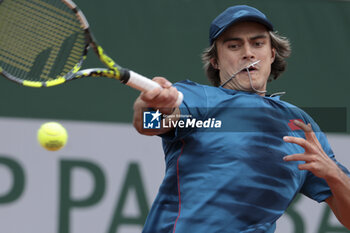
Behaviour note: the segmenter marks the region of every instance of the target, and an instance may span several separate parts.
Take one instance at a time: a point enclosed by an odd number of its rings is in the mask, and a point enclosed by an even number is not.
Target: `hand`
[[[286,161],[305,161],[305,164],[299,164],[298,167],[301,170],[307,170],[313,173],[314,175],[327,180],[328,179],[337,176],[341,170],[331,158],[325,153],[314,132],[310,123],[307,125],[295,119],[294,124],[301,128],[304,131],[306,139],[302,138],[287,136],[283,137],[284,142],[294,143],[304,148],[305,152],[300,154],[296,154],[285,156],[284,159]]]
[[[178,97],[178,92],[176,88],[171,85],[173,84],[166,79],[162,77],[156,77],[152,79],[152,80],[158,83],[164,89],[157,88],[150,91],[145,92],[141,92],[140,99],[146,103],[148,107],[153,107],[151,108],[159,109],[162,113],[167,114],[171,114],[176,106],[176,102]]]

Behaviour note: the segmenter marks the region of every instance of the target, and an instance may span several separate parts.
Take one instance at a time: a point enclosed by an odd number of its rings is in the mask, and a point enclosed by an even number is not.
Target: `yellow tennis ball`
[[[41,146],[50,151],[56,151],[64,147],[67,141],[68,137],[66,129],[60,124],[56,122],[49,122],[42,124],[38,131],[37,137],[39,142]]]

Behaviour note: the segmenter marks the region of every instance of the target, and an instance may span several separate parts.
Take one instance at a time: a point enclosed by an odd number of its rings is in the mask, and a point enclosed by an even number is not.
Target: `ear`
[[[214,69],[220,69],[216,58],[212,58],[211,57],[210,62]]]
[[[271,65],[275,60],[276,54],[276,50],[277,49],[273,48],[271,50]]]

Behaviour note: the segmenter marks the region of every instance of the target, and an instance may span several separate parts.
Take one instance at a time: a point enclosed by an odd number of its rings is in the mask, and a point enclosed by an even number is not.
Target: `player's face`
[[[266,28],[261,24],[253,22],[241,22],[229,27],[216,41],[217,50],[218,56],[217,60],[212,59],[211,64],[220,71],[220,78],[222,83],[229,79],[233,74],[253,62],[259,60],[261,61],[254,67],[256,68],[249,71],[252,79],[252,85],[257,90],[264,91],[266,88],[266,84],[271,71],[271,64],[273,63],[275,56],[275,51],[271,46],[270,37]],[[253,91],[249,79],[248,72],[245,70],[236,75],[237,76],[224,86],[236,90]]]

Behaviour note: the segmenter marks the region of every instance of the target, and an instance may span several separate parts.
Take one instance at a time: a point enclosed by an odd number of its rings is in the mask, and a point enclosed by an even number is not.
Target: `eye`
[[[235,43],[230,43],[229,45],[228,43],[228,48],[234,50],[239,48],[241,46],[239,44]]]
[[[257,47],[262,47],[265,43],[262,41],[256,41],[255,43],[254,41],[254,46]]]

